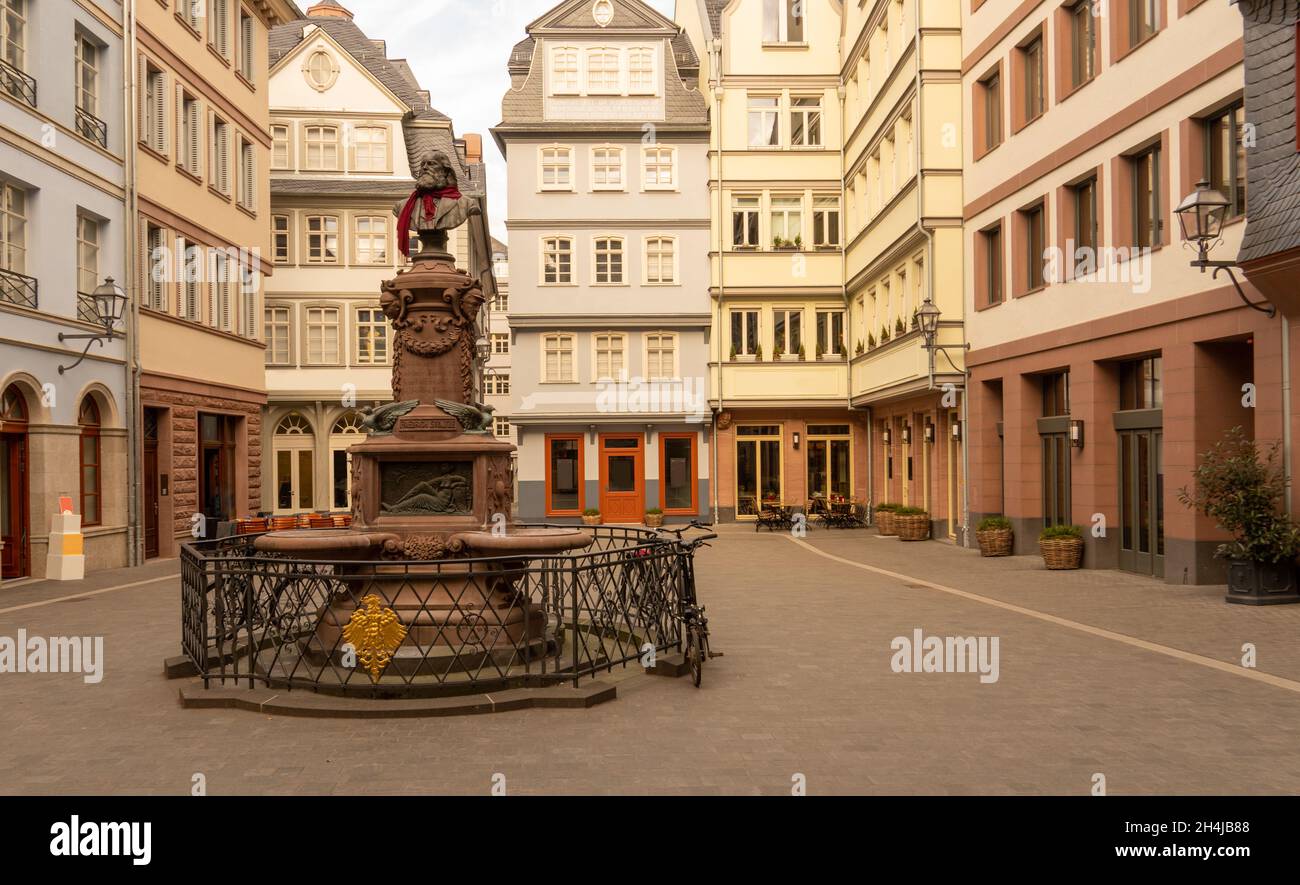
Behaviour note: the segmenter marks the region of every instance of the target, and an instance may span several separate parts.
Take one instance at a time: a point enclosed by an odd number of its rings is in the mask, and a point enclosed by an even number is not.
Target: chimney
[[[465,147],[466,164],[472,165],[481,164],[483,160],[482,140],[481,135],[473,133],[467,133],[463,136],[463,140]]]
[[[322,0],[306,10],[306,16],[311,17],[328,18],[326,17],[344,18],[350,21],[353,19],[353,13],[334,0]]]

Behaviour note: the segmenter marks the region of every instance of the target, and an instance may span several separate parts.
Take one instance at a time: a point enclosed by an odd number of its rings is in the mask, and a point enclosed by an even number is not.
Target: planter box
[[[1083,548],[1083,540],[1076,538],[1059,538],[1047,540],[1040,540],[1039,545],[1041,554],[1048,570],[1061,570],[1078,569],[1081,563]]]
[[[893,526],[901,541],[922,541],[929,539],[930,529],[930,517],[928,513],[913,515],[892,515]]]
[[[976,536],[981,556],[989,557],[1008,556],[1012,553],[1014,538],[1014,532],[1010,529],[994,529],[983,531],[976,531]]]
[[[664,521],[664,514],[645,514],[645,525],[648,527],[657,528],[662,526]]]
[[[894,511],[881,511],[877,510],[875,514],[875,519],[879,534],[883,536],[892,536],[896,534],[894,526]]]
[[[1225,600],[1230,603],[1257,605],[1282,604],[1300,602],[1300,594],[1297,589],[1295,564],[1289,561],[1277,564],[1232,560],[1228,567],[1228,593]]]
[[[602,515],[590,516],[583,515],[582,519],[584,524],[591,526],[597,526],[602,524]]]

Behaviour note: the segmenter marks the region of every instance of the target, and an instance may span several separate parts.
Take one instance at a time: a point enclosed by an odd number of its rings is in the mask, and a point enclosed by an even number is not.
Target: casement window
[[[796,146],[817,147],[822,146],[821,101],[820,97],[793,97],[791,101],[790,114],[790,122],[791,144]]]
[[[676,283],[676,240],[669,237],[648,237],[645,242],[646,269],[645,280],[647,284],[668,285]]]
[[[593,353],[594,380],[619,380],[626,377],[627,369],[626,357],[627,343],[627,336],[620,333],[598,333],[593,335]]]
[[[499,438],[509,438],[511,431],[511,427],[508,419],[498,417],[494,419],[494,435]]]
[[[389,260],[388,239],[388,220],[381,216],[359,216],[354,219],[354,256],[356,264],[387,264]]]
[[[587,94],[618,94],[620,90],[620,64],[621,52],[614,48],[597,47],[588,49],[585,55],[587,71],[586,90]]]
[[[25,71],[26,29],[28,0],[0,0],[0,59],[18,71]],[[1,87],[12,93],[17,91],[17,84],[11,84],[6,77]]]
[[[292,351],[291,346],[292,336],[291,317],[292,307],[285,305],[267,305],[264,310],[264,327],[263,332],[266,349],[266,366],[286,366],[292,363]]]
[[[580,88],[579,69],[579,52],[577,48],[568,46],[551,48],[551,73],[550,90],[552,94],[577,94]]]
[[[75,105],[77,109],[92,116],[98,116],[98,68],[100,52],[99,47],[84,35],[78,34],[75,41]]]
[[[168,273],[166,247],[166,234],[164,229],[154,224],[146,222],[144,266],[144,286],[147,307],[157,311],[167,311],[166,281]]]
[[[633,47],[628,50],[628,93],[635,95],[654,94],[656,90],[655,66],[655,51],[648,47]]]
[[[1140,248],[1153,248],[1162,244],[1164,222],[1161,216],[1161,153],[1159,145],[1155,145],[1129,158],[1132,174],[1133,224],[1133,244]]]
[[[733,228],[732,245],[736,248],[757,248],[759,241],[759,228],[760,197],[756,196],[732,196],[732,214]]]
[[[250,82],[254,81],[257,67],[256,56],[255,19],[243,9],[239,10],[239,58],[240,72],[244,79]]]
[[[208,15],[208,43],[224,58],[230,59],[229,25],[230,21],[230,0],[206,0]]]
[[[677,367],[677,333],[653,332],[645,334],[645,360],[647,380],[664,380],[676,378],[678,374]]]
[[[991,305],[1001,303],[1004,299],[1003,276],[1003,251],[1002,228],[1000,223],[980,231],[977,235],[979,239],[982,268],[979,278],[984,287],[984,304]]]
[[[176,163],[192,175],[197,177],[201,175],[201,107],[198,99],[182,91],[180,121],[181,135],[180,139],[181,149]]]
[[[234,319],[232,307],[231,286],[235,279],[230,271],[231,262],[224,254],[214,253],[213,260],[214,271],[210,284],[214,300],[214,316],[211,320],[212,325],[220,330],[229,332],[234,330]]]
[[[1046,213],[1044,204],[1040,203],[1021,211],[1024,234],[1024,267],[1026,292],[1040,288],[1045,285],[1044,270],[1044,251],[1046,239]]]
[[[147,62],[144,66],[144,87],[142,139],[148,147],[164,155],[167,151],[166,134],[167,87],[165,71]]]
[[[356,362],[360,365],[378,365],[387,363],[388,357],[387,319],[380,308],[358,308],[355,314],[357,347]]]
[[[102,499],[102,453],[100,433],[101,423],[100,412],[92,397],[86,395],[83,399],[79,412],[80,444],[80,491],[82,526],[99,526],[102,521],[101,503]]]
[[[1022,110],[1023,119],[1022,124],[1026,124],[1038,118],[1045,110],[1045,65],[1043,37],[1040,33],[1021,47],[1024,103]]]
[[[1096,252],[1099,242],[1099,227],[1097,211],[1097,182],[1094,176],[1075,185],[1070,189],[1073,203],[1073,229],[1075,250],[1086,250],[1088,266],[1081,264],[1075,266],[1075,275],[1090,273],[1089,267],[1096,269]],[[1077,251],[1073,256],[1067,255],[1067,261],[1071,261],[1078,256]]]
[[[502,355],[510,353],[510,337],[509,333],[491,333],[490,338],[492,349],[492,353]]]
[[[1069,372],[1055,372],[1041,376],[1042,404],[1042,417],[1058,417],[1070,415],[1069,380]]]
[[[803,201],[801,196],[775,196],[771,198],[770,223],[770,234],[773,247],[802,245],[802,211]]]
[[[539,148],[541,190],[571,191],[573,187],[573,148],[565,146],[550,146]]]
[[[383,172],[388,170],[388,129],[384,127],[357,127],[352,130],[353,148],[352,170],[356,171]]]
[[[594,283],[599,284],[618,285],[624,283],[624,241],[617,237],[602,237],[594,240]]]
[[[643,185],[646,190],[669,190],[676,187],[676,149],[670,147],[654,146],[643,148]]]
[[[209,182],[219,193],[230,195],[230,172],[229,125],[222,119],[213,115],[209,129],[209,155],[210,161]]]
[[[575,336],[567,333],[551,333],[542,336],[542,350],[543,362],[542,381],[549,383],[571,383],[576,381]]]
[[[840,246],[840,201],[838,196],[813,196],[813,228],[814,246],[818,248],[831,248]]]
[[[660,433],[660,486],[661,492],[660,505],[665,513],[689,515],[697,512],[698,500],[695,447],[697,436],[693,433]]]
[[[307,216],[306,221],[307,251],[307,264],[339,264],[339,219],[335,216]]]
[[[315,171],[331,171],[339,169],[338,128],[333,126],[312,125],[305,127],[305,169]]]
[[[798,43],[804,41],[804,16],[807,0],[764,0],[763,41],[767,43]]]
[[[1157,32],[1160,26],[1160,20],[1159,13],[1161,0],[1128,0],[1128,48],[1132,48]]]
[[[982,107],[983,137],[983,148],[986,153],[1002,143],[1003,135],[1002,91],[1000,69],[996,69],[984,77],[976,86]]]
[[[732,355],[749,356],[756,355],[759,349],[759,314],[757,310],[745,309],[743,310],[731,310],[729,314],[730,341],[729,345]]]
[[[1225,220],[1240,217],[1246,213],[1247,179],[1247,165],[1245,141],[1243,134],[1245,123],[1244,106],[1239,102],[1204,121],[1206,148],[1205,164],[1208,171],[1207,177],[1212,187],[1227,197],[1229,202],[1224,214]]]
[[[252,212],[257,212],[257,195],[256,186],[257,182],[256,153],[253,143],[241,137],[238,141],[239,145],[239,178],[238,201],[240,206]]]
[[[844,339],[845,323],[844,310],[817,310],[815,319],[817,355],[846,353],[846,344]]]
[[[545,486],[546,490],[546,515],[551,516],[580,516],[584,506],[584,476],[583,453],[584,439],[582,435],[549,435],[545,436],[546,458]]]
[[[492,372],[485,377],[486,394],[491,395],[508,395],[510,392],[510,373]]]
[[[76,217],[77,302],[78,318],[88,322],[98,323],[98,314],[91,295],[99,285],[100,239],[100,224],[98,220],[79,211]]]
[[[237,290],[240,296],[240,323],[239,334],[250,340],[258,340],[258,321],[260,305],[259,294],[259,288],[255,283],[253,274],[260,272],[247,266],[240,265],[237,269]]]
[[[748,100],[748,143],[750,147],[779,146],[779,98],[772,96],[749,95]]]
[[[186,2],[186,0],[177,0],[177,13],[188,26],[198,32],[203,18],[204,4],[200,2]]]
[[[282,170],[291,168],[290,155],[290,129],[288,125],[280,124],[271,125],[272,147],[271,156],[273,169]]]
[[[290,245],[291,239],[290,216],[286,215],[273,215],[272,220],[272,231],[273,261],[277,264],[288,264],[290,260]]]
[[[17,273],[24,273],[26,269],[27,238],[26,193],[23,189],[10,183],[0,181],[0,269]]]
[[[600,146],[591,148],[591,162],[592,190],[623,190],[624,185],[623,164],[624,150],[620,147]]]
[[[1071,87],[1076,88],[1092,80],[1095,75],[1096,43],[1096,21],[1091,0],[1081,0],[1068,10],[1071,45]]]
[[[203,248],[189,241],[180,241],[184,256],[183,279],[178,306],[180,318],[193,322],[202,322],[202,306],[200,302],[200,287],[204,278],[203,255]]]
[[[306,307],[305,311],[306,319],[306,363],[310,365],[325,365],[338,364],[340,360],[340,336],[339,309],[335,307]]]
[[[573,283],[573,268],[572,239],[565,237],[549,237],[542,240],[543,274],[542,284],[553,285],[567,285]]]
[[[796,355],[802,343],[802,309],[775,309],[773,313],[773,355],[782,354]]]
[[[1157,409],[1163,407],[1162,357],[1156,356],[1141,359],[1126,361],[1121,364],[1120,379],[1120,410],[1134,410]]]

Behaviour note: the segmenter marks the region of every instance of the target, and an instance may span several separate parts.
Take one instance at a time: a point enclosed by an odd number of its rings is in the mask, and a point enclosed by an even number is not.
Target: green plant
[[[927,512],[922,508],[910,506],[891,505],[896,516],[914,516],[923,515]]]
[[[1059,524],[1044,528],[1040,533],[1039,540],[1080,539],[1084,536],[1082,527],[1077,525]]]
[[[871,349],[875,348],[877,346],[877,342],[874,333],[869,333],[867,343],[868,348]]]
[[[1004,516],[1000,515],[993,515],[982,518],[977,525],[977,531],[982,532],[986,531],[1005,530],[1012,530],[1012,524],[1010,520]]]
[[[730,360],[735,361],[738,355],[737,347],[733,344],[730,349]]]
[[[906,333],[906,329],[902,317],[897,317],[895,325],[895,333],[900,335]]]
[[[858,356],[865,352],[865,348],[864,343],[860,338],[857,342],[855,352]],[[874,338],[869,337],[872,346],[874,347]]]
[[[1193,491],[1185,487],[1179,490],[1180,502],[1214,520],[1220,528],[1234,535],[1234,540],[1217,547],[1216,556],[1228,559],[1276,564],[1294,558],[1300,550],[1300,531],[1282,509],[1286,480],[1278,461],[1280,443],[1274,443],[1263,458],[1256,444],[1239,425],[1228,431],[1223,439],[1201,456],[1201,461],[1193,473]]]
[[[903,505],[893,503],[883,502],[875,505],[875,510],[878,512],[897,512]]]
[[[806,357],[805,346],[801,343],[798,349],[798,356],[800,360],[804,360]]]
[[[763,351],[761,345],[757,345],[755,349],[755,359],[758,361],[762,361],[763,357]]]
[[[793,241],[793,244],[796,248],[801,249],[803,248],[803,241],[801,235],[796,235]]]
[[[824,349],[822,344],[819,340],[816,346],[816,356],[819,360],[824,354]]]
[[[649,508],[645,511],[646,515],[651,516],[662,515],[663,512],[661,508],[657,507]]]
[[[783,238],[779,236],[773,236],[773,248],[782,248],[787,245],[787,241]]]
[[[882,345],[890,340],[890,334],[887,326],[882,326],[880,338],[880,342]]]
[[[843,337],[842,337],[837,340],[836,345],[836,354],[842,354],[846,353],[846,346]]]
[[[582,515],[586,517],[595,517],[601,515],[599,509],[595,508],[587,508],[583,510]]]
[[[780,359],[784,354],[784,348],[782,344],[778,342],[774,345],[773,354],[774,359]]]

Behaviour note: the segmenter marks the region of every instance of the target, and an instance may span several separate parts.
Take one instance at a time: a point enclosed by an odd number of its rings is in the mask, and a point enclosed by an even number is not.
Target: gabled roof
[[[708,23],[710,27],[711,36],[718,37],[721,35],[721,20],[723,11],[731,0],[703,0],[708,17]]]
[[[600,26],[592,16],[593,0],[565,0],[525,26],[529,33],[554,29],[590,29],[597,32],[627,28],[659,27],[669,31],[678,31],[676,23],[640,0],[613,0],[614,16],[607,26]]]

